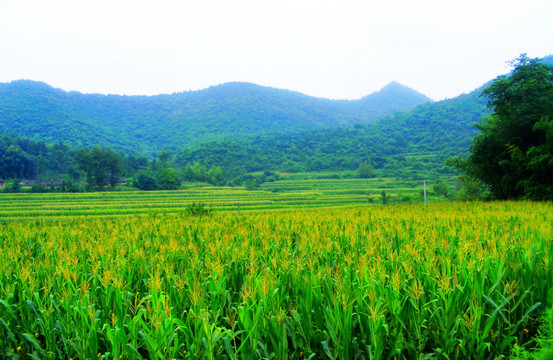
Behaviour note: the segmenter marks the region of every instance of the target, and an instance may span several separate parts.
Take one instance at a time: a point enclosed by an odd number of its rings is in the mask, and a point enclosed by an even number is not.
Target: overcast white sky
[[[59,88],[90,93],[143,94],[147,95],[200,89],[231,81],[244,81],[297,91],[314,96],[337,99],[356,99],[371,93],[395,80],[438,100],[468,92],[508,70],[505,62],[525,52],[531,57],[541,57],[553,53],[553,0],[547,0],[364,0],[242,0],[146,1],[96,0],[92,1],[0,0],[0,83],[23,78],[42,81]]]

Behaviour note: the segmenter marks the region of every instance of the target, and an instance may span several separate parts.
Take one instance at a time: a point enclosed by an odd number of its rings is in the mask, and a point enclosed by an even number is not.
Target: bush
[[[206,204],[193,202],[185,208],[185,213],[189,216],[196,216],[200,217],[205,216],[210,216],[212,212],[212,207],[208,207],[205,205]]]
[[[18,179],[16,179],[10,182],[7,182],[3,190],[4,193],[17,193],[21,192],[21,187],[20,183]]]
[[[39,182],[40,183],[33,184],[30,189],[30,192],[33,193],[47,193],[51,191],[50,187],[43,183]]]
[[[76,182],[71,182],[67,184],[66,183],[65,190],[63,191],[68,192],[74,193],[79,192],[83,192],[86,190],[85,187],[80,184]]]
[[[440,181],[439,181],[433,185],[433,190],[436,195],[439,196],[447,197],[449,193],[449,190],[448,185]]]
[[[154,190],[157,188],[158,184],[156,178],[144,172],[140,172],[137,177],[133,180],[133,186],[141,190]]]
[[[167,168],[159,172],[157,176],[157,184],[159,189],[164,190],[176,190],[180,185],[180,180],[178,179],[178,175],[176,171],[172,168]]]
[[[260,189],[260,185],[256,179],[255,178],[253,179],[249,179],[245,181],[244,185],[246,190],[256,190]]]

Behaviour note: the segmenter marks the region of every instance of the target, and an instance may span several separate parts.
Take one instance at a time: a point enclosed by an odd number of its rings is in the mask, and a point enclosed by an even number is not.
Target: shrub
[[[212,212],[212,208],[208,207],[204,204],[200,202],[196,203],[197,202],[194,202],[189,205],[185,208],[185,213],[190,216],[210,216]]]

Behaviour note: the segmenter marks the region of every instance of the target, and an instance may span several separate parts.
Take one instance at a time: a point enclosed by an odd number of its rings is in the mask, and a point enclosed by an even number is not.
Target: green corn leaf
[[[331,359],[335,359],[337,358],[333,355],[329,345],[328,341],[324,341],[320,343],[322,344],[323,350],[327,356]]]
[[[234,350],[231,343],[231,339],[227,336],[223,338],[223,344],[226,352],[230,359],[233,360],[235,359],[235,355]]]
[[[40,356],[41,355],[34,352],[31,354],[27,354],[31,359],[36,360],[40,360],[44,359]]]
[[[9,328],[9,326],[1,317],[0,320],[0,326],[5,329],[7,339],[13,342],[15,342],[15,339],[13,334]]]
[[[126,344],[127,349],[129,349],[135,358],[136,357],[138,359],[143,359],[142,355],[139,353],[137,349],[130,344]]]
[[[41,355],[45,355],[45,351],[42,348],[40,344],[36,338],[32,334],[28,333],[23,333],[22,335],[25,340],[32,346],[34,350],[38,351]]]
[[[524,315],[514,326],[513,330],[515,330],[519,328],[523,323],[525,323],[532,313],[538,309],[542,304],[539,302],[535,304],[529,309],[527,311]]]
[[[509,299],[504,299],[504,300],[501,305],[497,305],[492,299],[485,295],[483,295],[483,298],[490,304],[495,308],[493,313],[491,314],[494,320],[498,313],[506,323],[509,324],[508,320],[505,316],[502,310],[509,302],[509,300],[513,297],[509,297]],[[488,332],[491,329],[487,329]]]

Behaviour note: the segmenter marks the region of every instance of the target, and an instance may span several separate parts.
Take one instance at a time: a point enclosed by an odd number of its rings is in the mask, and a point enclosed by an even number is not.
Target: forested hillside
[[[466,154],[477,129],[472,125],[477,122],[487,113],[486,100],[479,89],[471,93],[440,102],[423,104],[408,113],[397,113],[369,124],[357,124],[352,126],[292,132],[277,132],[248,136],[244,135],[191,145],[179,152],[169,151],[170,147],[161,147],[157,157],[149,159],[138,154],[120,154],[120,175],[132,177],[139,173],[153,178],[163,168],[169,166],[176,169],[182,179],[205,181],[221,184],[257,171],[272,172],[335,171],[339,172],[357,170],[361,164],[367,165],[382,176],[395,176],[403,178],[419,178],[430,172],[435,174],[451,172],[443,165],[447,158]],[[84,169],[77,154],[82,153],[81,148],[58,142],[50,144],[6,134],[0,137],[0,178],[53,178],[63,174],[65,179],[82,179]]]
[[[178,155],[177,161],[184,164],[196,161],[209,166],[224,164],[226,170],[235,175],[240,173],[267,170],[277,170],[287,172],[357,169],[362,162],[367,162],[377,169],[382,169],[383,175],[412,176],[424,168],[446,171],[443,164],[448,157],[467,153],[472,139],[477,131],[473,125],[488,113],[486,105],[486,98],[482,96],[482,89],[478,89],[470,93],[455,98],[419,106],[409,113],[401,113],[391,117],[386,117],[372,124],[355,125],[350,127],[268,135],[261,135],[206,143],[187,149]]]
[[[212,140],[278,131],[295,132],[304,130],[339,127],[361,123],[369,123],[398,111],[407,111],[422,103],[431,101],[426,96],[397,83],[391,83],[379,91],[358,100],[332,100],[316,98],[290,91],[264,87],[247,83],[228,83],[203,90],[155,96],[131,96],[84,94],[56,89],[46,84],[30,81],[16,81],[9,83],[0,84],[0,131],[20,136],[52,142],[60,141],[83,147],[108,146],[115,150],[133,154],[152,155],[162,150],[179,151],[185,146],[189,146]]]
[[[101,146],[96,151],[117,163],[115,175],[138,179],[143,189],[167,183],[164,188],[173,187],[175,181],[204,181],[216,184],[240,184],[253,173],[333,172],[351,176],[379,175],[410,179],[433,178],[452,172],[444,164],[447,158],[467,155],[473,138],[479,132],[474,125],[489,113],[483,87],[455,98],[437,102],[427,102],[407,112],[397,112],[376,120],[372,118],[391,111],[391,104],[398,108],[409,108],[416,102],[425,101],[425,97],[397,83],[392,83],[376,93],[355,101],[342,101],[319,99],[287,91],[261,87],[253,84],[233,83],[213,87],[202,91],[152,97],[88,95],[54,89],[45,84],[26,81],[1,84],[0,126],[25,135],[21,136],[0,133],[0,178],[21,178],[52,179],[62,177],[66,182],[81,181],[91,173],[87,156],[94,154],[83,148]],[[543,63],[552,63],[553,57],[545,57]],[[99,177],[96,186],[103,187],[103,178]],[[168,178],[163,171],[174,171]],[[196,120],[182,120],[194,115]],[[72,138],[62,142],[57,137]]]

